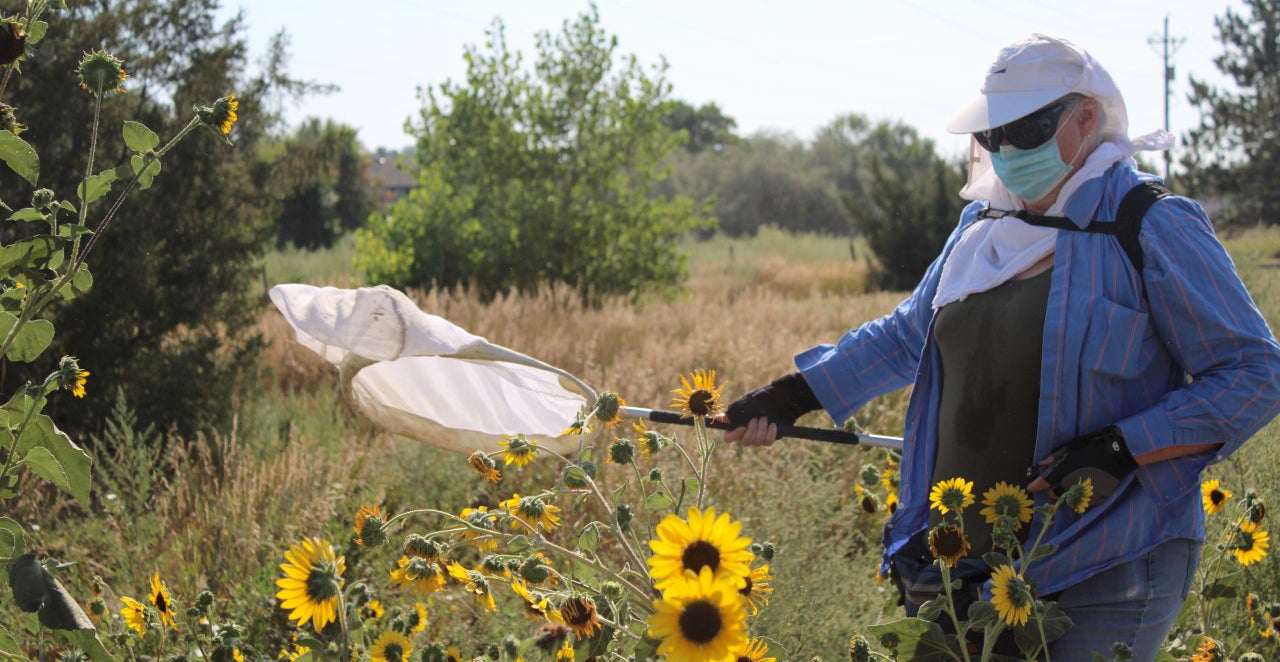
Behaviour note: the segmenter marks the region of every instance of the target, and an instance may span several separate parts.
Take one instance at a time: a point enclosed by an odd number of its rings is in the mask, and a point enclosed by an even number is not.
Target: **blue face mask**
[[[1072,166],[1061,159],[1056,133],[1054,138],[1037,147],[1030,149],[1019,149],[1010,145],[1001,145],[999,152],[991,154],[992,165],[1001,182],[1015,195],[1025,201],[1035,201],[1041,199],[1066,177]]]
[[[1058,143],[1058,133],[1067,122],[1063,120],[1051,138],[1036,148],[1021,149],[1008,145],[1001,145],[998,152],[991,153],[992,165],[1001,182],[1015,195],[1025,201],[1035,201],[1044,197],[1071,172],[1072,166],[1062,160]],[[1073,107],[1067,118],[1075,113]]]

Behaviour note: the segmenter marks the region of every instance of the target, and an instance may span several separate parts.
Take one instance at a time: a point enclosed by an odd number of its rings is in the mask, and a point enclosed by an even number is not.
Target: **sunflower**
[[[513,494],[512,498],[502,502],[501,507],[513,516],[518,522],[512,522],[513,528],[520,528],[521,523],[532,530],[537,530],[537,525],[541,525],[544,531],[553,530],[559,523],[559,507],[545,502],[542,497],[522,497],[518,494]]]
[[[619,425],[623,419],[623,409],[625,402],[621,397],[611,392],[605,391],[599,396],[592,414],[606,429]]]
[[[930,530],[928,538],[929,547],[934,557],[942,561],[950,568],[954,568],[959,559],[969,553],[971,546],[966,536],[959,527],[952,525],[939,525]]]
[[[886,496],[885,505],[885,511],[890,518],[897,511],[899,504],[899,499],[896,492],[891,492]]]
[[[731,660],[733,655],[747,640],[745,625],[746,614],[740,597],[732,583],[717,581],[710,567],[703,567],[696,578],[692,578],[685,590],[653,602],[654,613],[648,620],[648,636],[662,640],[657,651],[670,662],[690,662],[702,660]]]
[[[413,649],[410,639],[403,634],[394,630],[386,630],[375,641],[370,653],[372,662],[408,662]]]
[[[216,101],[213,108],[214,116],[214,122],[219,130],[225,135],[229,134],[238,117],[237,113],[239,104],[235,94],[231,94],[226,97],[220,99]]]
[[[566,625],[570,627],[579,639],[584,639],[589,637],[601,627],[594,603],[587,597],[574,595],[567,599],[561,606],[559,611]]]
[[[503,435],[503,441],[499,442],[499,446],[503,448],[502,454],[505,466],[515,464],[518,469],[525,466],[535,458],[538,452],[535,440],[528,439],[522,434],[518,434],[514,437]]]
[[[1267,531],[1260,529],[1258,525],[1247,519],[1237,520],[1231,551],[1241,565],[1246,566],[1258,561],[1265,557],[1269,546],[1269,535]]]
[[[466,590],[475,595],[478,603],[489,612],[496,611],[496,604],[490,589],[488,580],[481,572],[467,569],[456,561],[451,561],[447,569],[450,576],[464,585]]]
[[[548,615],[548,602],[545,598],[539,599],[534,597],[522,580],[516,580],[511,582],[510,586],[515,593],[522,598],[525,604],[527,613],[534,619],[539,620],[546,618]]]
[[[772,577],[770,573],[768,564],[762,564],[761,566],[751,570],[745,579],[745,585],[738,591],[742,596],[746,606],[753,616],[758,614],[759,606],[767,606],[769,598],[773,591],[771,584]]]
[[[947,480],[940,481],[932,487],[929,498],[931,508],[937,509],[943,514],[953,511],[960,512],[974,503],[974,497],[972,493],[973,483],[957,477]]]
[[[415,633],[425,630],[427,623],[427,617],[426,605],[422,602],[415,602],[412,609],[407,613],[407,625],[410,632]]]
[[[151,591],[148,598],[150,602],[155,608],[160,617],[161,624],[170,628],[177,629],[174,608],[169,590],[160,579],[158,573],[153,573],[150,581]]]
[[[414,594],[426,594],[440,591],[446,584],[443,573],[438,563],[418,556],[402,556],[398,562],[398,568],[390,573],[390,578],[393,583],[402,586],[411,586]]]
[[[1197,650],[1196,654],[1190,658],[1190,662],[1216,662],[1225,659],[1225,653],[1221,651],[1219,642],[1207,636],[1203,636],[1201,644]]]
[[[675,397],[672,402],[671,406],[684,413],[684,417],[692,417],[700,419],[716,416],[721,410],[720,394],[727,382],[717,386],[715,382],[715,371],[696,370],[688,376],[681,375],[680,378],[683,388],[674,390]]]
[[[491,537],[480,537],[484,535],[474,529],[494,530],[497,516],[489,511],[486,506],[479,506],[475,508],[464,508],[458,517],[465,521],[469,526],[458,533],[460,539],[473,542],[481,552],[491,551],[497,548],[497,541]]]
[[[445,657],[446,662],[465,662],[459,650],[453,647],[449,647],[446,652]]]
[[[382,545],[387,539],[386,531],[387,519],[386,515],[382,513],[377,505],[363,505],[357,513],[355,520],[355,531],[357,535],[355,539],[356,545],[374,547]]]
[[[1083,515],[1085,511],[1091,504],[1093,497],[1094,490],[1092,482],[1090,478],[1085,478],[1068,489],[1060,499],[1068,508],[1074,511],[1079,515]]]
[[[379,619],[385,614],[385,607],[377,600],[371,600],[360,608],[360,615],[362,620]]]
[[[736,662],[776,662],[776,658],[770,657],[764,657],[769,653],[768,645],[761,639],[749,639],[742,644],[735,652],[732,659]]]
[[[495,484],[501,483],[502,478],[502,474],[496,467],[494,462],[482,451],[477,450],[470,455],[468,459],[468,465],[486,481]]]
[[[281,589],[275,596],[281,600],[281,608],[291,612],[289,618],[301,626],[309,620],[317,633],[336,618],[338,598],[343,585],[342,575],[345,571],[345,557],[336,557],[328,541],[312,538],[304,538],[300,544],[293,545],[285,555],[287,563],[279,565],[285,576],[277,581],[276,585]]]
[[[1034,599],[1029,585],[1008,565],[1002,565],[994,571],[992,578],[992,603],[1007,625],[1014,626],[1025,625],[1032,610]]]
[[[751,542],[750,538],[740,537],[741,523],[732,521],[726,512],[717,516],[714,507],[702,512],[695,507],[689,509],[687,521],[670,514],[656,527],[657,539],[648,542],[653,554],[647,561],[659,590],[665,591],[686,581],[685,571],[690,571],[696,575],[704,568],[708,568],[717,579],[731,579],[738,583],[748,575],[754,555],[747,549]]]
[[[1034,504],[1022,487],[1000,481],[992,488],[984,492],[982,504],[986,507],[979,511],[988,524],[997,524],[1001,515],[1015,519],[1017,523],[1015,531],[1020,529],[1022,525],[1029,523],[1032,517]]]
[[[85,386],[87,381],[87,377],[91,375],[89,371],[78,371],[76,375],[74,385],[72,389],[72,395],[77,398],[84,398],[86,394]]]
[[[1256,612],[1259,599],[1257,595],[1253,593],[1249,593],[1246,597],[1246,613],[1249,619],[1251,625],[1256,624]]]
[[[1203,507],[1207,515],[1213,515],[1220,511],[1224,506],[1225,502],[1232,497],[1232,493],[1220,487],[1220,481],[1216,479],[1204,482],[1201,487]]]
[[[556,653],[555,659],[559,662],[561,661],[568,662],[574,662],[575,658],[575,651],[572,641],[566,639],[563,645]]]
[[[119,613],[124,619],[127,626],[135,630],[139,636],[145,636],[146,620],[146,612],[144,607],[140,602],[128,597],[120,597],[124,604]]]
[[[643,419],[638,418],[633,422],[632,427],[636,435],[636,442],[639,446],[643,457],[647,460],[651,460],[653,457],[670,443],[668,439],[662,435],[654,431],[648,429]]]

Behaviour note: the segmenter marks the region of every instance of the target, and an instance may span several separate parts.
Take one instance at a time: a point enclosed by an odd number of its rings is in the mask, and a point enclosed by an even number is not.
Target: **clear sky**
[[[620,54],[634,53],[645,65],[665,57],[674,97],[697,105],[713,101],[738,122],[740,133],[776,129],[803,139],[841,114],[855,112],[877,119],[900,119],[936,141],[942,154],[961,154],[968,139],[946,135],[943,125],[953,110],[978,91],[986,69],[1001,45],[1037,31],[1068,38],[1092,53],[1113,76],[1127,100],[1131,136],[1164,126],[1164,84],[1159,42],[1168,16],[1170,37],[1184,39],[1176,51],[1170,129],[1177,136],[1197,123],[1197,114],[1186,102],[1189,75],[1220,82],[1212,59],[1221,52],[1213,18],[1224,13],[1229,0],[1108,1],[1088,0],[677,0],[601,0],[598,5],[604,29],[618,37]],[[286,109],[291,122],[307,116],[330,117],[358,129],[365,146],[399,148],[413,143],[402,127],[422,106],[417,89],[463,78],[463,46],[482,43],[494,16],[503,18],[510,48],[533,60],[535,32],[557,29],[589,6],[582,0],[223,0],[223,16],[243,10],[254,55],[260,55],[272,34],[282,29],[291,36],[291,72],[295,77],[339,85],[340,91]]]

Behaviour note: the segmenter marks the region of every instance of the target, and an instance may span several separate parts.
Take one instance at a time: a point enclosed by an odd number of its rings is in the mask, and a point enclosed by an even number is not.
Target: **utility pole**
[[[1171,39],[1169,35],[1169,17],[1166,13],[1163,25],[1163,36],[1150,36],[1148,42],[1152,47],[1160,46],[1159,52],[1162,56],[1164,69],[1164,129],[1167,133],[1170,128],[1170,103],[1172,92],[1171,85],[1175,78],[1174,68],[1171,59],[1173,53],[1185,42],[1185,38],[1181,37]],[[1164,151],[1165,168],[1164,179],[1167,186],[1170,182],[1171,149]]]

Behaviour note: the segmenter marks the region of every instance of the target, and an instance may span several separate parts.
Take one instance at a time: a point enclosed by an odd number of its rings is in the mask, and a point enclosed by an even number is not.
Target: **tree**
[[[966,203],[957,194],[965,182],[964,164],[949,164],[936,154],[933,141],[920,137],[914,129],[900,123],[881,122],[875,126],[862,142],[860,151],[868,175],[865,200],[846,192],[844,199],[847,211],[855,220],[860,233],[865,236],[879,263],[872,272],[873,286],[888,289],[910,289],[917,283],[930,263],[937,257]]]
[[[715,151],[719,151],[739,140],[732,131],[736,126],[736,120],[725,115],[715,103],[706,103],[696,108],[686,102],[677,100],[671,103],[668,111],[663,118],[663,124],[674,130],[683,131],[687,138],[684,148],[688,153],[698,153],[708,149]]]
[[[1181,161],[1186,173],[1182,180],[1189,193],[1205,199],[1217,197],[1225,204],[1215,216],[1220,226],[1280,222],[1280,189],[1275,185],[1280,176],[1280,127],[1276,122],[1280,107],[1280,3],[1276,0],[1245,0],[1243,14],[1230,8],[1215,22],[1224,52],[1215,59],[1216,67],[1233,82],[1235,89],[1220,89],[1191,76],[1192,91],[1188,100],[1202,112],[1199,125],[1185,135],[1186,148]]]
[[[513,289],[530,290],[542,283],[561,282],[574,287],[587,300],[674,283],[684,275],[684,258],[675,245],[680,236],[709,222],[703,211],[686,198],[651,196],[654,185],[669,175],[662,159],[681,144],[682,136],[662,123],[669,109],[665,64],[643,70],[633,56],[616,63],[616,38],[603,33],[595,6],[553,36],[543,31],[537,38],[538,57],[531,73],[521,68],[521,55],[508,51],[501,21],[496,19],[483,48],[466,48],[467,80],[426,89],[419,120],[411,129],[417,138],[418,186],[385,215],[375,215],[357,235],[357,265],[372,280],[403,286],[434,285],[452,287],[473,283],[484,298]]]
[[[276,189],[282,193],[281,209],[276,219],[276,238],[279,245],[287,244],[312,250],[332,245],[338,236],[361,226],[375,207],[374,189],[367,175],[368,157],[364,154],[354,128],[310,117],[291,135],[277,141],[263,149],[263,158],[275,174]]]
[[[90,293],[54,311],[58,345],[48,355],[73,354],[91,374],[86,399],[60,404],[59,426],[81,433],[105,418],[117,387],[123,388],[142,425],[152,424],[186,433],[230,419],[236,389],[253,365],[259,341],[250,330],[262,299],[252,277],[274,214],[271,191],[253,152],[276,121],[265,109],[272,91],[298,88],[283,75],[283,43],[277,40],[263,74],[249,79],[244,72],[247,49],[240,18],[217,25],[212,4],[206,0],[124,0],[78,4],[49,18],[57,24],[22,65],[23,74],[10,81],[11,99],[32,143],[41,145],[41,185],[71,198],[85,166],[93,104],[71,75],[84,52],[103,46],[125,60],[127,93],[103,103],[97,170],[113,166],[127,158],[120,127],[124,117],[140,120],[162,136],[172,136],[190,117],[191,108],[234,91],[240,96],[239,120],[230,136],[237,146],[230,150],[219,134],[186,140],[168,154],[152,189],[128,201],[88,258],[95,282]],[[10,178],[0,180],[0,200],[28,200],[32,191]],[[5,372],[7,393],[24,376]]]
[[[671,159],[674,169],[671,190],[690,197],[711,202],[720,230],[730,236],[754,235],[762,226],[771,225],[790,231],[843,235],[851,234],[850,222],[841,207],[838,194],[828,172],[812,163],[809,152],[804,144],[787,134],[759,132],[718,152],[706,151],[694,154],[677,154]]]

